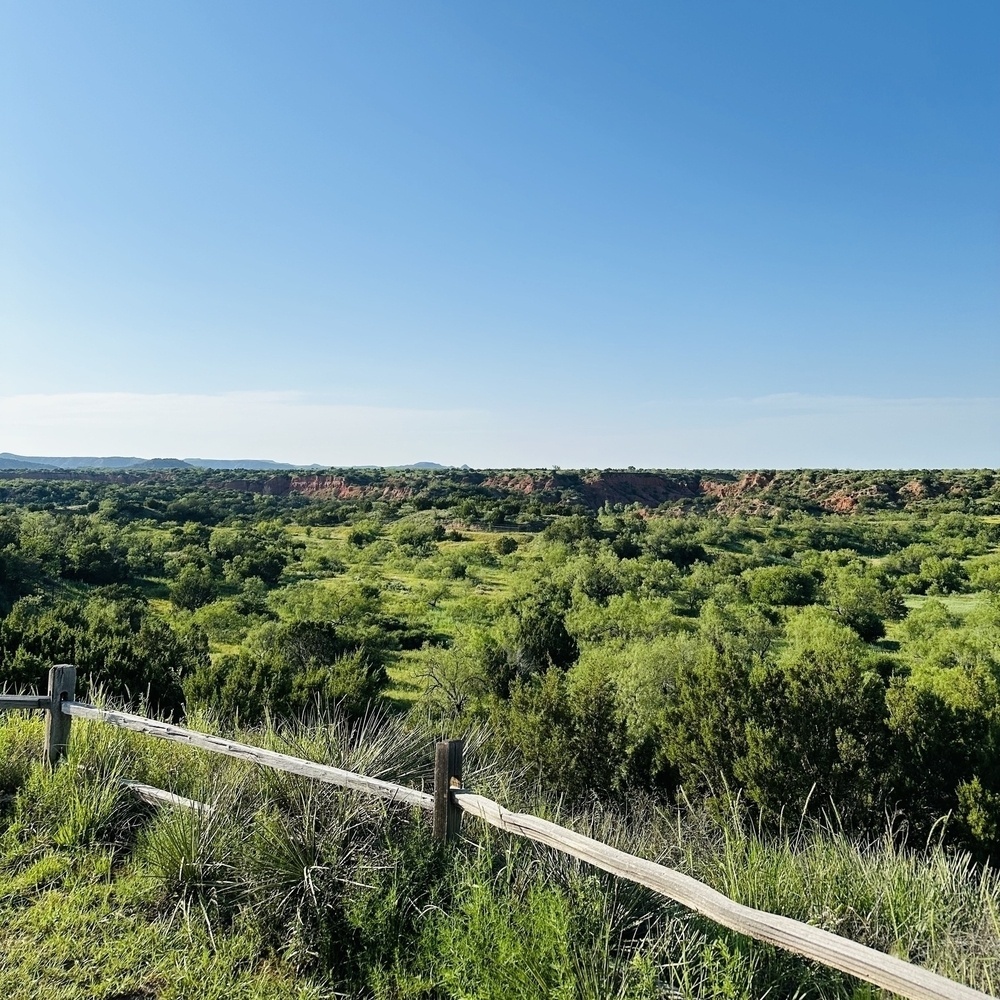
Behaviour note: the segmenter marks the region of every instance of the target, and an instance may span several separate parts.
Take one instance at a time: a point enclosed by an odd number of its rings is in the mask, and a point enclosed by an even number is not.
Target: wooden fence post
[[[433,838],[441,843],[454,839],[460,833],[462,812],[451,794],[451,789],[462,788],[463,740],[450,740],[436,743],[435,751],[433,829]]]
[[[49,704],[46,714],[44,761],[50,768],[54,768],[67,750],[70,735],[71,717],[63,713],[61,706],[64,701],[73,701],[75,696],[76,676],[76,666],[61,664],[52,666],[49,673],[48,692]]]

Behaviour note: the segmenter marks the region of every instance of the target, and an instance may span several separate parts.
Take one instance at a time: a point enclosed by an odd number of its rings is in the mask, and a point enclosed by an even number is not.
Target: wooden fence
[[[627,853],[539,817],[509,812],[497,803],[462,787],[462,741],[445,741],[435,745],[434,794],[265,749],[228,740],[127,713],[110,710],[75,701],[75,667],[60,664],[51,668],[47,695],[0,696],[0,709],[44,710],[46,714],[45,761],[54,768],[67,750],[73,718],[84,718],[322,781],[431,812],[434,836],[443,842],[457,837],[466,813],[502,830],[561,851],[605,871],[647,887],[732,930],[838,970],[910,1000],[991,1000],[986,994],[817,927],[740,904],[688,875]],[[125,784],[146,801],[196,809],[211,809],[206,805],[136,782]]]

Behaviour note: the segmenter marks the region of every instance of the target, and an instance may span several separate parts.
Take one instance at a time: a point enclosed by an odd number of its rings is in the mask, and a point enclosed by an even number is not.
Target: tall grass
[[[0,720],[0,856],[0,983],[28,975],[31,950],[21,941],[27,913],[43,914],[59,898],[85,925],[91,948],[107,953],[106,935],[121,934],[121,948],[161,941],[136,967],[136,986],[160,996],[167,955],[216,953],[235,996],[238,982],[271,983],[261,994],[488,999],[504,997],[645,1000],[656,998],[857,998],[879,995],[846,977],[726,931],[641,887],[595,871],[579,861],[468,821],[461,842],[444,850],[431,842],[426,818],[420,811],[97,724],[74,723],[70,755],[54,774],[42,768],[39,718],[13,714]],[[1000,878],[936,843],[907,846],[893,829],[882,838],[858,843],[832,823],[795,823],[775,836],[757,829],[735,801],[726,811],[688,804],[680,809],[638,796],[615,808],[594,804],[572,810],[536,795],[482,730],[469,734],[466,783],[514,808],[530,809],[616,846],[686,871],[742,902],[816,924],[991,992],[1000,987]],[[234,733],[235,738],[384,778],[429,787],[434,732],[374,712],[358,721],[318,712],[307,720]],[[122,778],[144,781],[206,803],[209,810],[146,807],[120,784]],[[96,897],[110,910],[103,924],[83,920]],[[225,981],[206,973],[211,988],[225,994]],[[214,729],[212,719],[200,718],[196,728]]]

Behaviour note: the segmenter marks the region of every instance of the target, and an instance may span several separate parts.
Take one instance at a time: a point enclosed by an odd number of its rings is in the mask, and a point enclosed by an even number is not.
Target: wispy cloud
[[[448,448],[450,434],[479,420],[476,411],[382,407],[333,403],[290,392],[236,392],[220,394],[120,393],[29,394],[0,397],[0,449],[25,454],[132,454],[148,457],[270,457],[285,461],[359,464],[382,461],[388,464],[419,460],[427,447]]]
[[[476,466],[651,467],[959,467],[1000,465],[1000,398],[890,398],[781,394],[760,397],[674,400],[621,408],[586,399],[572,409],[539,404],[527,408],[493,397],[480,408],[417,408],[345,404],[296,392],[237,392],[220,394],[77,393],[0,395],[0,449],[23,454],[132,454],[147,457],[270,458],[301,463],[346,464],[401,464],[423,459]]]

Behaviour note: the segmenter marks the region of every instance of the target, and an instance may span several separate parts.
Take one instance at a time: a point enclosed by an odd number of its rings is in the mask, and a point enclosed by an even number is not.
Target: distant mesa
[[[419,470],[427,471],[452,469],[457,467],[424,461],[410,464],[398,465],[380,465],[376,464],[354,465],[336,465],[297,467],[295,468],[321,469],[344,469],[367,470],[380,470],[393,472]],[[468,465],[459,468],[469,469]]]
[[[130,470],[160,470],[183,469],[190,469],[195,467],[180,459],[168,458],[156,458],[150,460],[140,461],[133,465],[126,467]]]
[[[250,469],[262,472],[289,472],[295,469],[326,469],[326,465],[318,465],[314,462],[310,465],[294,465],[289,462],[273,462],[268,458],[184,458],[185,463],[197,469]]]
[[[265,471],[272,470],[276,471],[306,469],[311,470],[326,468],[319,464],[300,465],[257,459],[230,460],[191,458],[183,460],[191,467],[207,469],[232,470],[248,470]]]
[[[311,470],[325,468],[319,465],[296,465],[265,460],[224,460],[161,458],[148,459],[132,456],[97,457],[93,456],[59,457],[24,456],[3,452],[0,456],[0,470],[13,471],[107,470],[124,471],[148,471],[198,468],[202,469],[275,471],[305,469]]]
[[[0,468],[5,469],[51,470],[68,469],[123,469],[145,461],[145,459],[125,457],[50,457],[22,456],[4,452],[0,454]]]
[[[48,464],[43,464],[39,462],[20,458],[7,453],[0,453],[0,470],[21,471],[54,471],[56,467]]]
[[[330,466],[317,464],[299,465],[260,459],[241,459],[159,458],[147,459],[139,457],[114,456],[110,457],[49,457],[25,456],[4,452],[0,456],[0,470],[29,472],[34,471],[89,470],[144,471],[190,469],[223,470],[271,471],[275,472],[300,470],[311,471],[325,469]],[[433,462],[423,461],[407,465],[388,467],[399,470],[444,470],[452,467]],[[380,468],[374,465],[355,468]]]

